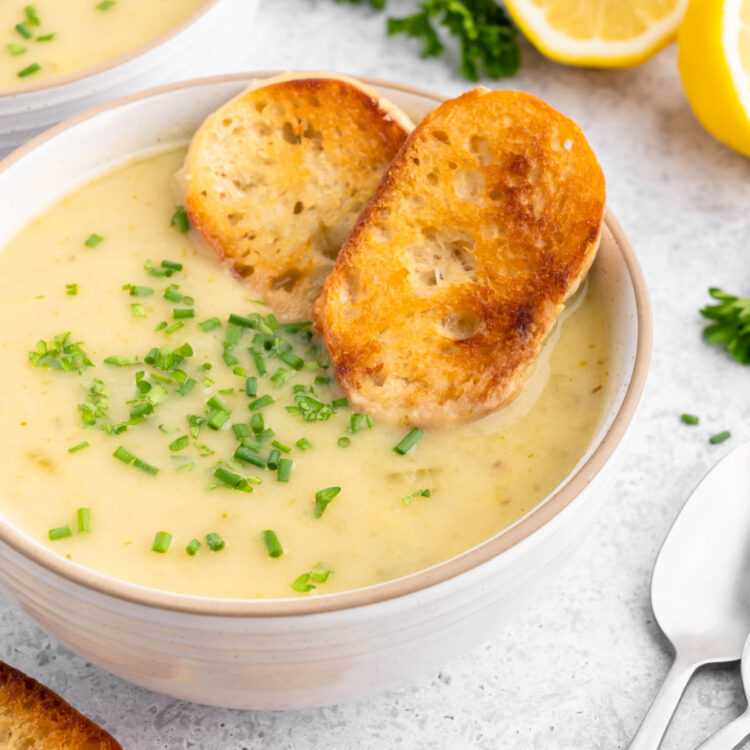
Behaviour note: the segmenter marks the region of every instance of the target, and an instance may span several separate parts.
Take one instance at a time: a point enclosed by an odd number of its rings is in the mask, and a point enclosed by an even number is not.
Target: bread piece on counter
[[[0,748],[7,750],[123,750],[118,742],[104,730],[77,711],[58,695],[37,681],[0,661]]]
[[[278,317],[285,321],[309,319],[315,301],[343,243],[412,125],[406,116],[370,88],[348,77],[319,74],[287,74],[251,87],[209,116],[193,137],[183,172],[190,220],[211,248],[218,253],[254,294],[267,302]]]
[[[567,297],[575,292],[590,267],[597,250],[605,207],[605,184],[601,168],[578,126],[537,98],[524,93],[477,88],[436,108],[419,123],[395,158],[343,248],[315,308],[316,326],[323,332],[337,379],[355,408],[391,421],[427,426],[475,419],[503,406],[515,395],[531,368]]]

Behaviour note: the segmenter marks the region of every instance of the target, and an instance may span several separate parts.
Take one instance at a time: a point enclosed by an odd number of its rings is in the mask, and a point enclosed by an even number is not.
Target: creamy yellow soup
[[[133,162],[75,192],[24,229],[0,255],[0,354],[3,365],[3,390],[0,512],[35,539],[71,560],[111,576],[156,588],[198,595],[239,598],[308,596],[357,588],[412,573],[463,552],[520,519],[556,487],[581,459],[601,418],[609,354],[608,324],[594,271],[557,324],[520,396],[502,411],[473,424],[427,431],[403,456],[393,451],[410,429],[367,421],[336,400],[342,398],[310,333],[275,330],[272,317],[216,259],[180,231],[170,183],[185,154],[181,148]],[[232,458],[243,435],[244,447],[263,461],[279,450],[269,469]],[[65,331],[78,347],[50,355],[49,342]],[[156,361],[149,353],[162,346],[185,354],[182,362]],[[154,392],[153,412],[116,433]],[[289,481],[280,481],[276,460],[291,460]],[[161,276],[163,259],[183,265],[169,277]],[[195,310],[195,317],[175,318],[175,310]],[[243,324],[232,329],[228,317],[238,314]],[[196,382],[191,391],[179,393],[187,378]],[[254,395],[247,396],[248,378],[256,378]],[[79,531],[79,508],[88,516]],[[273,404],[255,403],[266,395]]]
[[[141,46],[179,23],[207,0],[36,0],[32,4],[25,0],[0,0],[0,88],[29,85],[58,77],[97,65]]]

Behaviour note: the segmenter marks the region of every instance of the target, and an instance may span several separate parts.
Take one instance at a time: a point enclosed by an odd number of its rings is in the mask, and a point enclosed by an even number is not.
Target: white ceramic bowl
[[[197,76],[231,72],[245,68],[252,20],[260,0],[206,0],[204,4],[182,22],[142,46],[98,65],[38,84],[14,88],[0,88],[0,157],[56,123],[94,106],[145,88]]]
[[[607,397],[607,413],[590,448],[566,483],[510,529],[456,558],[404,578],[350,592],[284,600],[221,600],[166,593],[118,581],[78,566],[37,543],[0,517],[0,582],[25,612],[77,654],[136,684],[188,700],[234,708],[283,709],[328,704],[357,697],[434,668],[489,638],[559,567],[577,543],[595,511],[600,508],[615,468],[617,453],[642,393],[650,356],[651,322],[647,293],[637,259],[611,213],[593,271],[605,291],[615,346]],[[39,137],[0,164],[0,248],[41,210],[102,170],[144,149],[188,138],[204,117],[261,73],[185,82],[127,98],[76,118]],[[367,81],[417,120],[441,100],[434,94],[379,81]]]

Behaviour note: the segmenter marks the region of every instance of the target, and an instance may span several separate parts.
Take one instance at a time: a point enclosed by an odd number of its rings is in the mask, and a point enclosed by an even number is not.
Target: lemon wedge
[[[679,67],[685,91],[696,116],[706,129],[721,141],[750,157],[750,0],[691,0],[679,36]]]
[[[645,60],[674,38],[689,0],[506,0],[506,7],[521,30],[542,53],[556,61],[574,65],[615,68],[632,66]]]

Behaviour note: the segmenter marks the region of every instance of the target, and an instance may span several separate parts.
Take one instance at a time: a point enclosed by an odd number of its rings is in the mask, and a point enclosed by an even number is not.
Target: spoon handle
[[[658,750],[675,711],[686,687],[698,665],[691,662],[682,661],[678,654],[675,659],[648,711],[629,746],[629,750]]]
[[[750,709],[744,713],[733,721],[725,726],[701,744],[697,750],[733,750],[741,744],[750,734]]]

